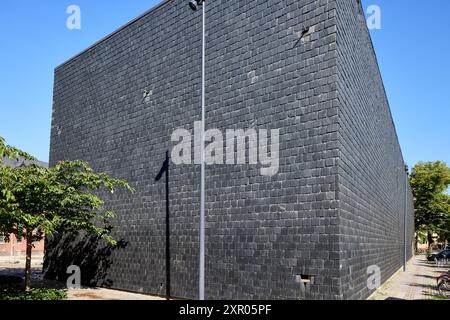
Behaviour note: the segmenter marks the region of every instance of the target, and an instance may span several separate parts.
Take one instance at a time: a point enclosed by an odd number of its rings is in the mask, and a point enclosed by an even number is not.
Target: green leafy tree
[[[444,195],[442,196],[443,200],[441,201],[446,202],[446,206],[447,208],[446,212],[441,213],[439,218],[438,221],[436,231],[439,235],[440,240],[443,242],[450,243],[450,196],[448,195]]]
[[[22,157],[28,160],[36,160],[36,159],[27,153],[20,150],[14,147],[10,146],[6,144],[4,139],[0,136],[0,165],[2,165],[4,157],[8,158],[17,159],[20,157]]]
[[[410,181],[414,198],[415,216],[415,224],[416,230],[427,233],[428,243],[431,244],[432,240],[432,234],[436,232],[440,235],[441,239],[449,236],[450,202],[450,196],[445,193],[450,183],[450,168],[442,161],[434,162],[420,162],[414,166],[410,177]]]
[[[51,235],[58,231],[62,225],[66,230],[83,231],[101,238],[114,247],[117,243],[110,234],[111,230],[108,226],[110,219],[114,217],[114,212],[104,208],[104,202],[99,195],[103,189],[113,193],[119,188],[130,192],[134,191],[125,180],[113,179],[104,173],[95,173],[84,161],[63,161],[51,168],[41,167],[33,164],[14,168],[0,165],[0,233],[22,235],[26,240],[25,290],[30,290],[31,260],[33,241],[41,240],[44,235]]]
[[[6,145],[4,138],[0,136],[0,171],[4,165],[4,159],[7,158],[12,159],[16,159],[23,158],[27,160],[37,160],[27,153],[23,151],[12,146]],[[3,184],[0,184],[0,194],[4,197],[9,196],[8,190],[4,188]],[[0,236],[4,236],[9,241],[9,234],[2,235],[1,231],[2,229],[0,225]],[[0,222],[2,218],[6,220],[6,216],[0,215]],[[0,206],[0,214],[3,212]]]

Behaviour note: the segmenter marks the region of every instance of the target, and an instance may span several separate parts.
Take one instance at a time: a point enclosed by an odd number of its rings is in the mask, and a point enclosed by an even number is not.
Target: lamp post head
[[[189,2],[189,7],[194,11],[196,11],[200,5],[201,6],[203,4],[204,0],[192,0],[190,1]]]

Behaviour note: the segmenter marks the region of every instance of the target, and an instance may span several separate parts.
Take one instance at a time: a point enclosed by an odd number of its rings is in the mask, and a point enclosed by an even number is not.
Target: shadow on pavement
[[[60,283],[56,281],[48,280],[43,279],[42,267],[37,267],[35,266],[31,268],[31,286],[34,288],[48,288],[61,289],[65,288],[65,283]],[[0,276],[5,276],[18,277],[23,279],[25,274],[24,265],[22,268],[22,263],[13,263],[15,264],[3,265],[0,268]]]
[[[414,276],[426,278],[431,279],[436,279],[437,277],[438,276],[434,276],[419,274],[415,274]],[[438,272],[437,270],[436,272]]]

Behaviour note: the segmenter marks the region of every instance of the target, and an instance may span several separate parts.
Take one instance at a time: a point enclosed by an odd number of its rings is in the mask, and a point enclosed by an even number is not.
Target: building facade
[[[382,283],[402,266],[405,246],[407,259],[411,257],[414,232],[412,198],[406,178],[404,163],[377,62],[360,2],[356,0],[240,1],[209,0],[207,4],[206,35],[206,129],[279,129],[279,169],[274,176],[261,175],[261,165],[207,165],[206,171],[206,299],[364,299],[374,290],[367,283],[372,267],[379,268]],[[55,75],[50,164],[65,159],[83,159],[96,170],[108,172],[115,178],[126,178],[137,191],[132,195],[121,193],[107,196],[107,205],[119,215],[113,222],[113,235],[125,243],[121,249],[108,250],[79,238],[67,237],[49,242],[45,266],[48,278],[63,277],[67,265],[80,264],[85,281],[114,288],[156,294],[165,294],[169,269],[171,296],[187,298],[197,298],[199,230],[199,165],[170,163],[170,263],[166,269],[166,225],[164,183],[154,181],[167,152],[175,146],[170,137],[176,128],[194,131],[194,122],[201,120],[201,13],[191,11],[186,0],[170,0],[164,2],[57,68]],[[88,266],[86,256],[93,257]]]

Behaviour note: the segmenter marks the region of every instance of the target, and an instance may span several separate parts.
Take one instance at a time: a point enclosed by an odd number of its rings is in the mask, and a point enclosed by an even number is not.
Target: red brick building
[[[4,236],[0,234],[0,256],[21,256],[26,254],[26,242],[25,238],[19,239],[14,235],[10,235],[10,242],[5,242]],[[44,240],[33,243],[34,247],[32,252],[34,256],[35,255],[43,254],[44,250]]]

